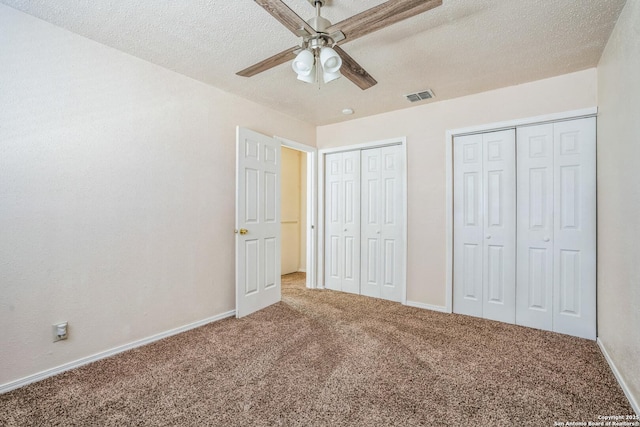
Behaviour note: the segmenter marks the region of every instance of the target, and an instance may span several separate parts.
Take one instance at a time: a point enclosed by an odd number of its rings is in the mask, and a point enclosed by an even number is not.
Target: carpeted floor
[[[624,415],[634,413],[594,342],[562,335],[458,315],[448,315],[380,300],[330,291],[305,290],[303,273],[283,276],[283,301],[244,319],[227,319],[106,359],[0,396],[0,426],[91,426],[95,425],[124,426],[413,426],[426,425],[479,426],[553,426],[555,421],[597,421],[598,415]]]

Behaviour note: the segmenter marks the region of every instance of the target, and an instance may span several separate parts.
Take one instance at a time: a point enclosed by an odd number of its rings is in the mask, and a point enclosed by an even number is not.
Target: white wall
[[[640,231],[640,181],[638,174],[640,159],[640,1],[628,1],[609,40],[598,67],[598,96],[599,102],[598,137],[598,335],[633,397],[637,411],[640,400]]]
[[[595,68],[584,71],[446,101],[438,102],[327,126],[317,128],[317,148],[327,148],[407,136],[408,216],[408,240],[407,301],[445,307],[446,230],[445,205],[445,138],[447,130],[597,106],[596,86],[597,74]]]
[[[235,125],[240,125],[270,135],[274,134],[315,146],[315,127],[81,37],[0,4],[0,323],[3,332],[0,347],[0,385],[74,360],[234,309]],[[52,344],[51,323],[69,320],[70,339]]]

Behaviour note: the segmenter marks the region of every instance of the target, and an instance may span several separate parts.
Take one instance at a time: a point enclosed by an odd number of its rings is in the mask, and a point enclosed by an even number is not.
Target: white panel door
[[[483,302],[482,298],[483,288],[483,257],[484,233],[483,226],[484,222],[483,207],[483,139],[481,134],[454,137],[454,257],[453,261],[454,269],[453,286],[454,290],[453,311],[457,313],[481,317],[483,313]]]
[[[596,339],[596,163],[596,131],[595,118],[554,123],[555,160],[554,169],[554,281],[553,304],[553,330],[559,332],[590,339]]]
[[[236,317],[243,317],[277,302],[281,300],[280,253],[280,162],[281,144],[271,138],[238,126],[237,131],[236,205]]]
[[[344,228],[342,204],[343,196],[343,165],[341,153],[327,154],[325,160],[325,275],[325,287],[334,290],[342,290],[343,261],[343,252],[342,237]]]
[[[518,128],[518,279],[517,324],[593,339],[596,337],[596,153],[595,117],[550,124]]]
[[[515,129],[482,134],[483,154],[483,209],[484,231],[483,254],[483,317],[489,319],[515,324],[516,278],[516,180]]]
[[[552,330],[553,272],[554,265],[553,246],[554,188],[554,155],[553,124],[521,127],[517,129],[517,208],[518,212],[517,239],[517,293],[516,324],[548,330]]]
[[[326,231],[325,252],[325,286],[330,289],[353,293],[360,293],[360,152],[355,150],[350,152],[328,154],[325,159],[326,166],[325,199],[325,227]]]
[[[404,167],[401,146],[397,145],[372,149],[362,150],[361,155],[361,234],[361,294],[401,302],[404,280],[403,273],[403,265],[405,261],[405,248],[403,234],[404,205],[402,196]]]

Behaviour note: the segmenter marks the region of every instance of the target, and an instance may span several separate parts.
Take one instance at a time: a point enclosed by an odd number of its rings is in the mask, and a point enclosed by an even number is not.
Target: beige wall
[[[433,103],[388,113],[317,128],[317,143],[319,148],[342,146],[406,136],[408,164],[408,243],[407,300],[437,306],[445,306],[446,231],[445,226],[445,136],[447,130],[597,106],[596,88],[597,74],[595,68],[575,73],[455,99]]]
[[[301,235],[300,224],[301,212],[300,207],[301,193],[300,189],[301,157],[300,151],[282,147],[281,176],[281,273],[286,274],[298,271],[300,263],[300,253]]]
[[[638,411],[640,400],[640,182],[638,175],[640,160],[640,1],[628,1],[619,18],[598,66],[598,94],[599,102],[598,137],[598,336],[620,373],[634,399]]]
[[[234,309],[234,274],[235,128],[237,124],[270,135],[277,135],[315,146],[315,127],[81,37],[0,4],[0,323],[3,332],[0,347],[0,384]],[[69,320],[70,339],[52,344],[51,323]]]
[[[303,152],[300,152],[301,157],[300,172],[300,246],[299,259],[300,257],[298,271],[306,271],[306,259],[307,253],[306,249],[307,241],[307,175],[307,154]]]

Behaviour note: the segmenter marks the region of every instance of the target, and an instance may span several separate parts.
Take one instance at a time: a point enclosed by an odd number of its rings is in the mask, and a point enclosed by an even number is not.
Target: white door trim
[[[453,150],[453,137],[462,135],[507,129],[522,126],[565,120],[596,116],[598,111],[597,106],[588,108],[544,115],[506,121],[492,123],[470,127],[447,130],[445,141],[445,160],[446,188],[445,195],[446,219],[446,312],[452,313],[453,301]]]
[[[403,187],[402,202],[404,206],[403,223],[403,229],[402,231],[404,242],[405,259],[402,268],[402,297],[401,304],[407,305],[406,291],[407,285],[407,267],[408,251],[407,220],[408,216],[407,201],[407,172],[408,170],[406,148],[406,137],[400,137],[389,139],[369,142],[346,146],[322,149],[318,150],[317,179],[318,190],[317,205],[317,250],[316,254],[317,260],[317,287],[324,290],[324,241],[325,237],[324,216],[324,198],[325,194],[324,181],[325,154],[333,153],[351,151],[382,147],[392,145],[402,145],[401,153],[405,167],[402,176],[402,183]]]
[[[306,153],[307,165],[306,193],[307,213],[306,222],[307,226],[306,235],[306,287],[313,289],[317,288],[317,237],[316,214],[317,210],[316,179],[316,170],[318,154],[317,148],[280,137],[274,136],[275,139],[280,142],[282,146],[297,150]]]

